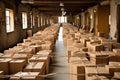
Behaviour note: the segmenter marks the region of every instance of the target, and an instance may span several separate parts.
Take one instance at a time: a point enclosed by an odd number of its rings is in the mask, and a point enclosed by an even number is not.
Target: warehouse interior
[[[0,0],[0,80],[120,80],[120,0]]]

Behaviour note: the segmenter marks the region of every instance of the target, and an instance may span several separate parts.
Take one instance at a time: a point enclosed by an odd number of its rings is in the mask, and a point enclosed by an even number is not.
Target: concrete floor
[[[66,56],[67,55],[66,52],[66,48],[64,46],[62,36],[62,28],[60,28],[58,40],[56,42],[55,51],[54,49],[53,55],[55,55],[53,62],[50,67],[50,73],[57,73],[55,75],[50,77],[50,78],[44,80],[69,80],[69,74],[65,74],[68,73],[69,73],[69,69],[67,59],[67,57],[63,57],[61,56]]]

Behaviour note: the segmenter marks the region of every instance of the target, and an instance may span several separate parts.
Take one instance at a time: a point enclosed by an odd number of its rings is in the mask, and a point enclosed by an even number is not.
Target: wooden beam
[[[25,3],[29,3],[34,4],[37,3],[44,4],[48,3],[46,4],[57,3],[62,3],[60,2],[65,3],[79,4],[77,3],[81,4],[85,4],[83,3],[87,4],[94,3],[99,3],[101,1],[99,0],[89,0],[77,1],[78,0],[74,1],[56,1],[50,0],[52,1],[48,0],[41,0],[43,1],[39,0],[32,0],[34,1],[28,0],[23,0],[20,2]]]

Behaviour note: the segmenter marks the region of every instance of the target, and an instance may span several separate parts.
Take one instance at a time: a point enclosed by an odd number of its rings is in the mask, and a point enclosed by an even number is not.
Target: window
[[[38,27],[40,27],[40,21],[39,16],[37,16],[38,20]]]
[[[31,19],[31,29],[33,25],[33,21],[32,18],[33,20],[32,14],[30,15]]]
[[[49,18],[47,18],[47,25],[49,25]]]
[[[23,29],[26,29],[27,27],[27,13],[26,12],[22,12],[22,25]]]
[[[58,22],[61,23],[67,23],[67,17],[63,16],[59,17],[58,18]]]
[[[35,26],[35,16],[33,14],[33,26]]]
[[[46,20],[44,16],[43,21],[43,25],[46,25]]]
[[[13,10],[10,9],[6,9],[6,32],[10,32],[14,31],[14,15]]]
[[[41,26],[43,26],[43,17],[41,15]]]

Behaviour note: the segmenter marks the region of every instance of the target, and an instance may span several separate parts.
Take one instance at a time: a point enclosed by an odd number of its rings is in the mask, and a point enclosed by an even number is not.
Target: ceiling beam
[[[46,5],[48,4],[44,5],[38,4],[40,5],[32,5],[32,7],[39,7],[43,8],[41,7],[46,8],[53,8],[60,7],[62,6],[56,5],[49,5],[51,4]],[[87,5],[87,4],[82,5],[78,4],[76,5],[70,4],[72,5],[64,5],[64,7],[81,7],[92,6],[96,4],[91,4]]]
[[[47,1],[43,0],[42,1],[40,0],[23,0],[20,2],[25,3],[32,3],[30,4],[39,3],[44,4],[48,3],[46,4],[56,3],[54,4],[58,3],[62,3],[60,2],[65,3],[79,4],[77,3],[81,4],[85,4],[83,3],[87,4],[94,3],[99,3],[101,1],[97,0],[89,0],[77,1],[54,1],[50,0],[52,1],[48,0]]]

